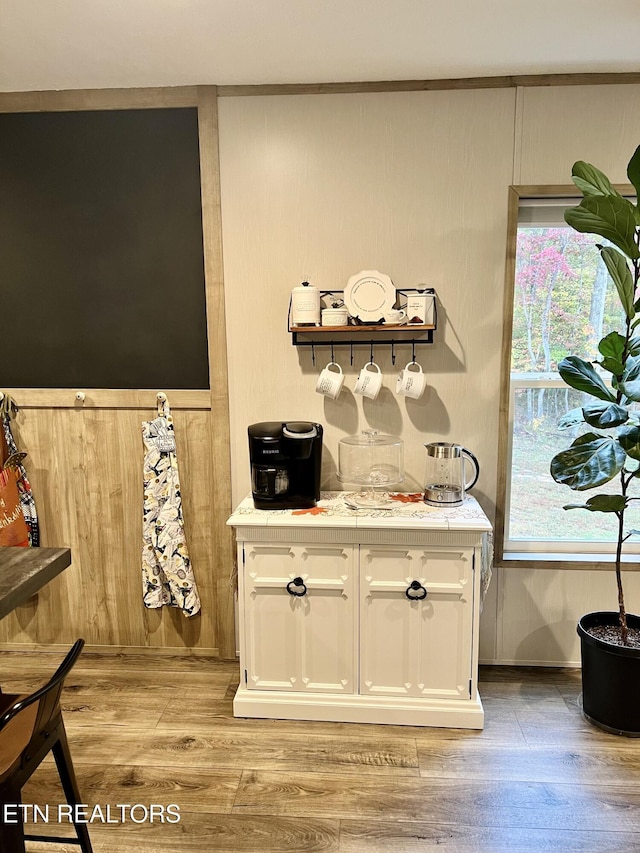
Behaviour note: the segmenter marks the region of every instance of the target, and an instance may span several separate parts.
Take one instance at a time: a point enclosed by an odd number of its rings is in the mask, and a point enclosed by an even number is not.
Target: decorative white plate
[[[396,290],[389,276],[374,270],[365,270],[349,278],[344,293],[344,302],[351,316],[359,318],[363,322],[377,322],[382,320],[384,314],[392,310],[396,300]]]

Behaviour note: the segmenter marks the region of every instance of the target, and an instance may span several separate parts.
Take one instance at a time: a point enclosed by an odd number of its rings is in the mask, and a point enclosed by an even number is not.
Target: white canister
[[[291,326],[310,325],[320,325],[320,291],[310,283],[305,281],[300,286],[293,288],[291,296]]]
[[[428,290],[418,289],[416,292],[408,296],[406,309],[407,313],[408,323],[418,325],[434,325],[434,304],[435,296],[432,289]]]
[[[346,326],[348,323],[348,312],[346,308],[328,308],[321,311],[322,321],[322,326]]]

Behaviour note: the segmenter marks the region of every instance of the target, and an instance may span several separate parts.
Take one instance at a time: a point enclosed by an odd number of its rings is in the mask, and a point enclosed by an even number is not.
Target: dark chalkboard
[[[195,109],[147,109],[0,115],[0,387],[141,388],[209,388],[206,325],[197,114]]]

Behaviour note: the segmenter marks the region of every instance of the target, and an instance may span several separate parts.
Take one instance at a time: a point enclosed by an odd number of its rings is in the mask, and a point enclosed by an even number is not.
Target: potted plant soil
[[[626,613],[622,576],[624,543],[637,531],[628,529],[625,515],[632,502],[640,500],[640,408],[640,301],[640,208],[617,192],[604,174],[592,165],[579,160],[572,168],[573,181],[584,196],[579,206],[566,211],[565,220],[576,231],[598,235],[608,242],[597,246],[618,294],[624,318],[619,329],[604,336],[598,344],[599,358],[591,362],[572,354],[559,364],[559,372],[566,384],[592,398],[583,407],[570,412],[559,422],[563,429],[585,423],[586,431],[552,459],[550,468],[553,479],[577,491],[594,490],[612,481],[617,488],[592,495],[582,504],[568,504],[563,509],[576,509],[609,514],[617,534],[613,565],[617,582],[618,612],[591,612],[579,619],[578,632],[581,639],[582,665],[583,711],[592,722],[607,731],[630,736],[640,736],[640,617]],[[640,197],[640,145],[628,164],[627,175]]]

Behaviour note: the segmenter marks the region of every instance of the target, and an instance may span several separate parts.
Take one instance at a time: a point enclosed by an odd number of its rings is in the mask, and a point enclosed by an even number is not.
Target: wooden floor
[[[488,667],[481,669],[481,690],[487,722],[483,732],[431,728],[233,719],[232,700],[238,680],[238,665],[201,658],[82,655],[69,679],[62,699],[70,744],[84,801],[106,810],[106,805],[180,805],[180,823],[91,823],[90,830],[96,853],[157,853],[222,851],[380,853],[526,853],[631,853],[640,849],[640,742],[601,733],[585,721],[579,709],[579,672]],[[39,685],[62,657],[39,653],[1,652],[4,690],[28,691]],[[54,765],[48,758],[23,792],[23,803],[54,806],[61,801]],[[28,850],[77,853],[77,846],[31,843]],[[68,835],[69,827],[37,824],[38,831]]]

